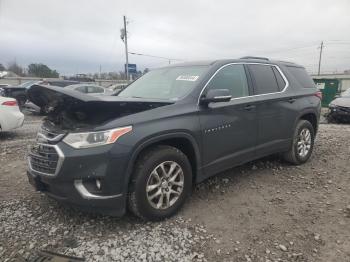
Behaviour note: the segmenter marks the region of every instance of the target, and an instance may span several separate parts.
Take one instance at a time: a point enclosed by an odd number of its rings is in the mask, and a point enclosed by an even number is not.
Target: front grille
[[[49,130],[44,128],[45,127],[41,127],[40,131],[38,132],[44,135],[46,137],[50,139],[53,139],[60,135],[62,135],[61,133],[57,133],[50,130],[49,132]]]
[[[55,175],[59,160],[59,156],[54,146],[42,144],[37,144],[30,150],[29,157],[30,165],[32,170],[42,173],[50,175]]]
[[[45,128],[42,126],[37,135],[37,141],[43,143],[49,143],[49,144],[58,142],[59,141],[64,137],[65,133],[60,133],[54,132],[50,130]]]

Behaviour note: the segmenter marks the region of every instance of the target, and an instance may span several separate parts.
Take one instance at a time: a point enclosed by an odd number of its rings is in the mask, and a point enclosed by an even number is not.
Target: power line
[[[317,47],[317,45],[313,44],[315,45],[310,45],[306,46],[298,47],[286,49],[282,49],[274,51],[260,52],[258,53],[271,54],[276,53],[280,53],[292,51],[300,49],[310,48],[313,47]]]
[[[171,62],[172,61],[186,61],[182,59],[169,58],[160,56],[158,56],[145,54],[133,52],[129,52],[129,54],[141,56],[153,57],[154,58],[164,59],[169,61],[169,65]]]

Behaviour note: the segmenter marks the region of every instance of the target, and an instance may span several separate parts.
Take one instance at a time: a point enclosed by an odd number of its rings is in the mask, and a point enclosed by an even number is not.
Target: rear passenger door
[[[252,78],[254,90],[254,94],[256,98],[257,117],[258,127],[258,135],[256,151],[257,156],[262,156],[289,149],[289,147],[293,132],[295,120],[298,112],[295,109],[295,94],[288,86],[288,81],[279,67],[268,64],[249,64],[248,67]]]

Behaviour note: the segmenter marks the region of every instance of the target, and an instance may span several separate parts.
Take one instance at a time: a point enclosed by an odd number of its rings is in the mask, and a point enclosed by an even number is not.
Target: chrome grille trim
[[[42,127],[41,128],[37,135],[37,139],[40,141],[57,142],[61,140],[65,135],[65,133],[56,133],[48,130]]]
[[[61,168],[65,157],[62,151],[59,147],[58,145],[52,145],[44,143],[37,143],[36,145],[48,147],[53,148],[57,154],[58,158],[57,157],[57,162],[54,173],[49,173],[40,171],[35,169],[32,164],[32,158],[37,158],[40,160],[41,157],[43,159],[40,161],[50,161],[54,162],[52,160],[46,159],[44,157],[37,155],[35,155],[32,151],[32,149],[30,150],[28,158],[28,166],[30,171],[43,175],[52,177],[57,176]],[[52,154],[48,152],[46,154]],[[51,168],[46,168],[49,169]]]

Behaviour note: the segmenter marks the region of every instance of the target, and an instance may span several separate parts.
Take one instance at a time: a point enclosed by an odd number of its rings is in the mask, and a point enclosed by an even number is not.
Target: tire
[[[156,221],[164,219],[173,215],[180,209],[191,192],[192,186],[192,169],[189,161],[185,154],[175,147],[162,145],[152,148],[141,155],[136,163],[129,188],[128,208],[135,215],[145,220]],[[169,177],[166,176],[169,172]],[[146,187],[149,191],[147,193]]]
[[[27,97],[25,96],[19,95],[21,96],[17,96],[16,99],[20,108],[22,108],[26,102],[27,101]]]
[[[313,150],[314,145],[315,133],[314,129],[312,125],[309,121],[305,120],[300,120],[297,124],[294,133],[293,138],[292,145],[289,151],[283,154],[283,158],[288,162],[295,165],[299,165],[304,163],[307,162],[311,155]],[[305,138],[304,134],[308,133],[304,131],[307,129],[310,135],[310,142],[302,141],[306,139]],[[298,151],[298,142],[302,142]],[[304,148],[308,152],[299,149]]]

